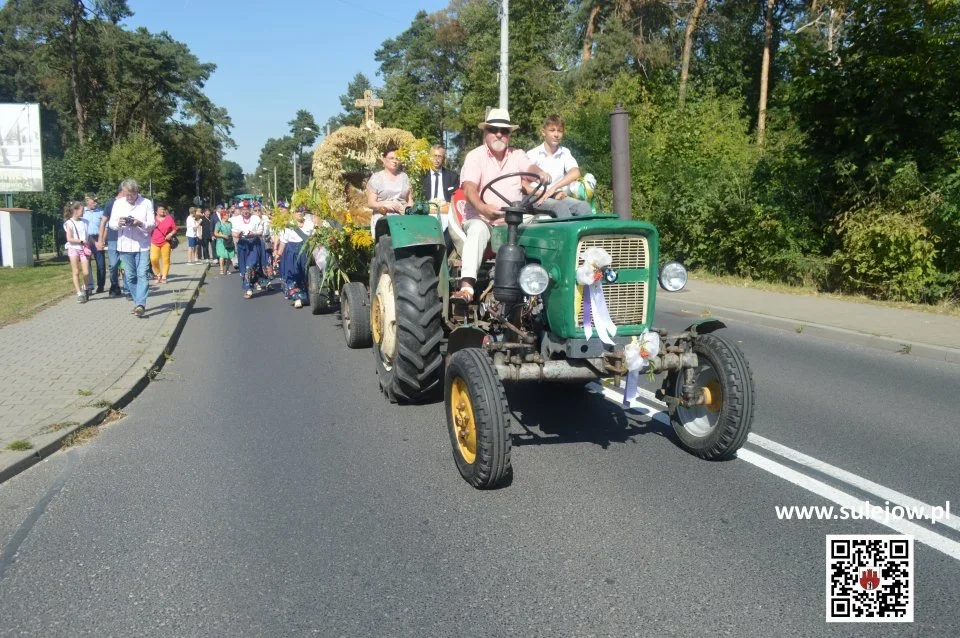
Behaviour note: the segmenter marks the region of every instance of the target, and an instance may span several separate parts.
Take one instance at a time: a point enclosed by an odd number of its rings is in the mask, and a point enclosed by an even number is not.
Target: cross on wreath
[[[364,108],[365,112],[365,122],[370,123],[375,122],[375,108],[383,107],[383,100],[378,98],[374,98],[372,90],[364,90],[364,99],[355,99],[355,106],[358,108]]]

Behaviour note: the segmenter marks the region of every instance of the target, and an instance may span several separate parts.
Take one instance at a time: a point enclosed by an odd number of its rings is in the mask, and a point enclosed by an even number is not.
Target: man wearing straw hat
[[[480,192],[484,186],[496,178],[509,173],[520,172],[535,173],[548,183],[552,180],[549,174],[535,165],[523,150],[509,146],[511,133],[519,127],[512,123],[507,109],[493,108],[478,126],[484,133],[484,143],[467,154],[461,173],[461,179],[466,201],[463,229],[465,233],[461,263],[461,289],[451,295],[451,300],[465,304],[472,302],[475,292],[476,278],[485,248],[491,237],[490,226],[504,224],[503,201],[489,191],[481,201]],[[496,187],[510,202],[522,199],[522,181],[520,177],[500,181]]]

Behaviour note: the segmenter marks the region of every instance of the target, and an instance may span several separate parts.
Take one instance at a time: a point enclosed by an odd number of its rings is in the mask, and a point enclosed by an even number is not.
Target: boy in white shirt
[[[547,117],[541,130],[541,134],[544,140],[542,144],[528,151],[528,156],[537,166],[550,174],[552,179],[546,191],[537,204],[538,208],[554,211],[559,218],[592,214],[590,203],[568,197],[566,190],[568,185],[580,179],[581,173],[578,163],[569,150],[560,144],[565,132],[564,120],[557,114],[553,114]]]

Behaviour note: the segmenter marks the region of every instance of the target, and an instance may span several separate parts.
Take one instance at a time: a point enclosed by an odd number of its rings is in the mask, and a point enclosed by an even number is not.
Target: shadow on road
[[[512,432],[512,441],[514,446],[545,445],[584,442],[596,444],[606,450],[611,444],[632,442],[637,436],[652,434],[674,440],[671,428],[653,419],[642,419],[639,414],[625,412],[623,408],[580,386],[574,385],[530,385],[507,387],[507,398],[513,418],[523,432]]]

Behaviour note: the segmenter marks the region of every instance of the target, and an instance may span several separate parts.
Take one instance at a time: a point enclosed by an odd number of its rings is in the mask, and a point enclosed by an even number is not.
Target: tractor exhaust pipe
[[[629,136],[629,114],[619,103],[610,116],[612,163],[613,208],[620,219],[632,220],[631,182]]]

